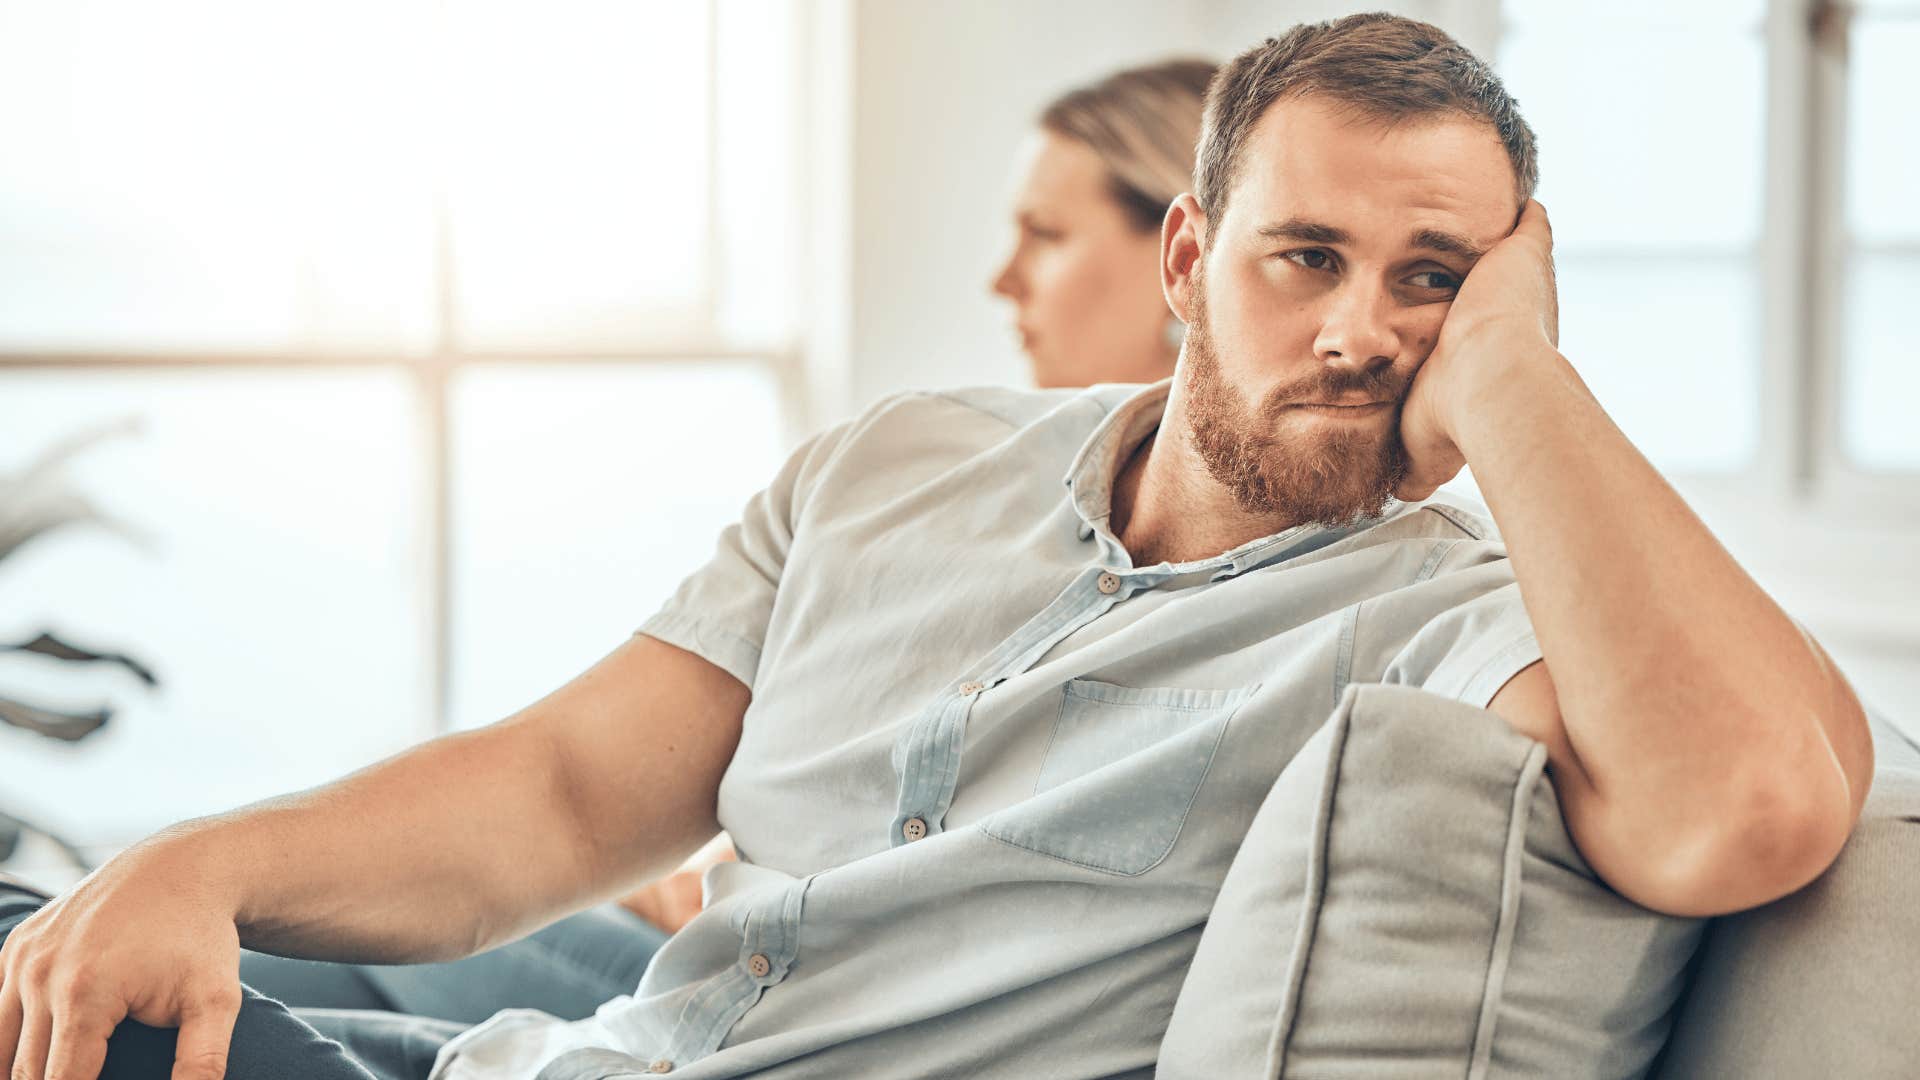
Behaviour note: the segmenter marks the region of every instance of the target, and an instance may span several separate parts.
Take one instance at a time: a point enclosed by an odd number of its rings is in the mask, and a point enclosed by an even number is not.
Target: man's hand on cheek
[[[1528,200],[1513,231],[1493,247],[1474,265],[1451,304],[1433,351],[1418,370],[1402,408],[1399,430],[1409,459],[1408,473],[1395,488],[1394,496],[1408,502],[1426,499],[1468,464],[1456,443],[1460,426],[1471,418],[1473,395],[1469,376],[1497,377],[1504,358],[1525,358],[1536,348],[1557,348],[1558,308],[1552,261],[1552,234],[1545,210],[1537,200]]]

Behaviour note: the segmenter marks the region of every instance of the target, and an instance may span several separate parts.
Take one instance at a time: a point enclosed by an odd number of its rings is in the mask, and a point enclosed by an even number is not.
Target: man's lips
[[[1390,411],[1395,403],[1389,401],[1354,404],[1299,403],[1288,407],[1307,412],[1314,415],[1356,419],[1371,416]]]
[[[1365,407],[1382,404],[1392,404],[1392,399],[1370,399],[1359,397],[1349,397],[1327,402],[1303,402],[1298,404],[1304,405],[1326,407]]]

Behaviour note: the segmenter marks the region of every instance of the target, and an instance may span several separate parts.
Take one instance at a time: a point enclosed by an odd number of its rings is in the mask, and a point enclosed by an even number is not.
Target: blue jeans
[[[615,903],[569,917],[510,944],[454,962],[395,966],[322,963],[244,952],[240,970],[243,983],[291,1006],[351,1010],[383,1010],[475,1025],[504,1008],[535,1008],[566,1020],[585,1018],[607,999],[633,992],[666,933]]]

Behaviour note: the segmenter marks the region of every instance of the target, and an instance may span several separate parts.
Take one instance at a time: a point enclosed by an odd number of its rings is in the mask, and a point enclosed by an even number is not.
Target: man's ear
[[[1163,293],[1172,312],[1184,323],[1191,324],[1190,307],[1193,280],[1203,253],[1203,241],[1207,220],[1194,196],[1184,192],[1171,203],[1163,220],[1161,242],[1161,270]]]

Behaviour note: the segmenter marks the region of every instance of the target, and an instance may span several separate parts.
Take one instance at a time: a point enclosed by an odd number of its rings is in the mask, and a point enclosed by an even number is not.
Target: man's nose
[[[1386,290],[1376,285],[1349,283],[1342,285],[1327,312],[1315,344],[1315,351],[1323,362],[1362,369],[1393,362],[1399,348],[1399,337],[1392,323],[1392,299]]]

